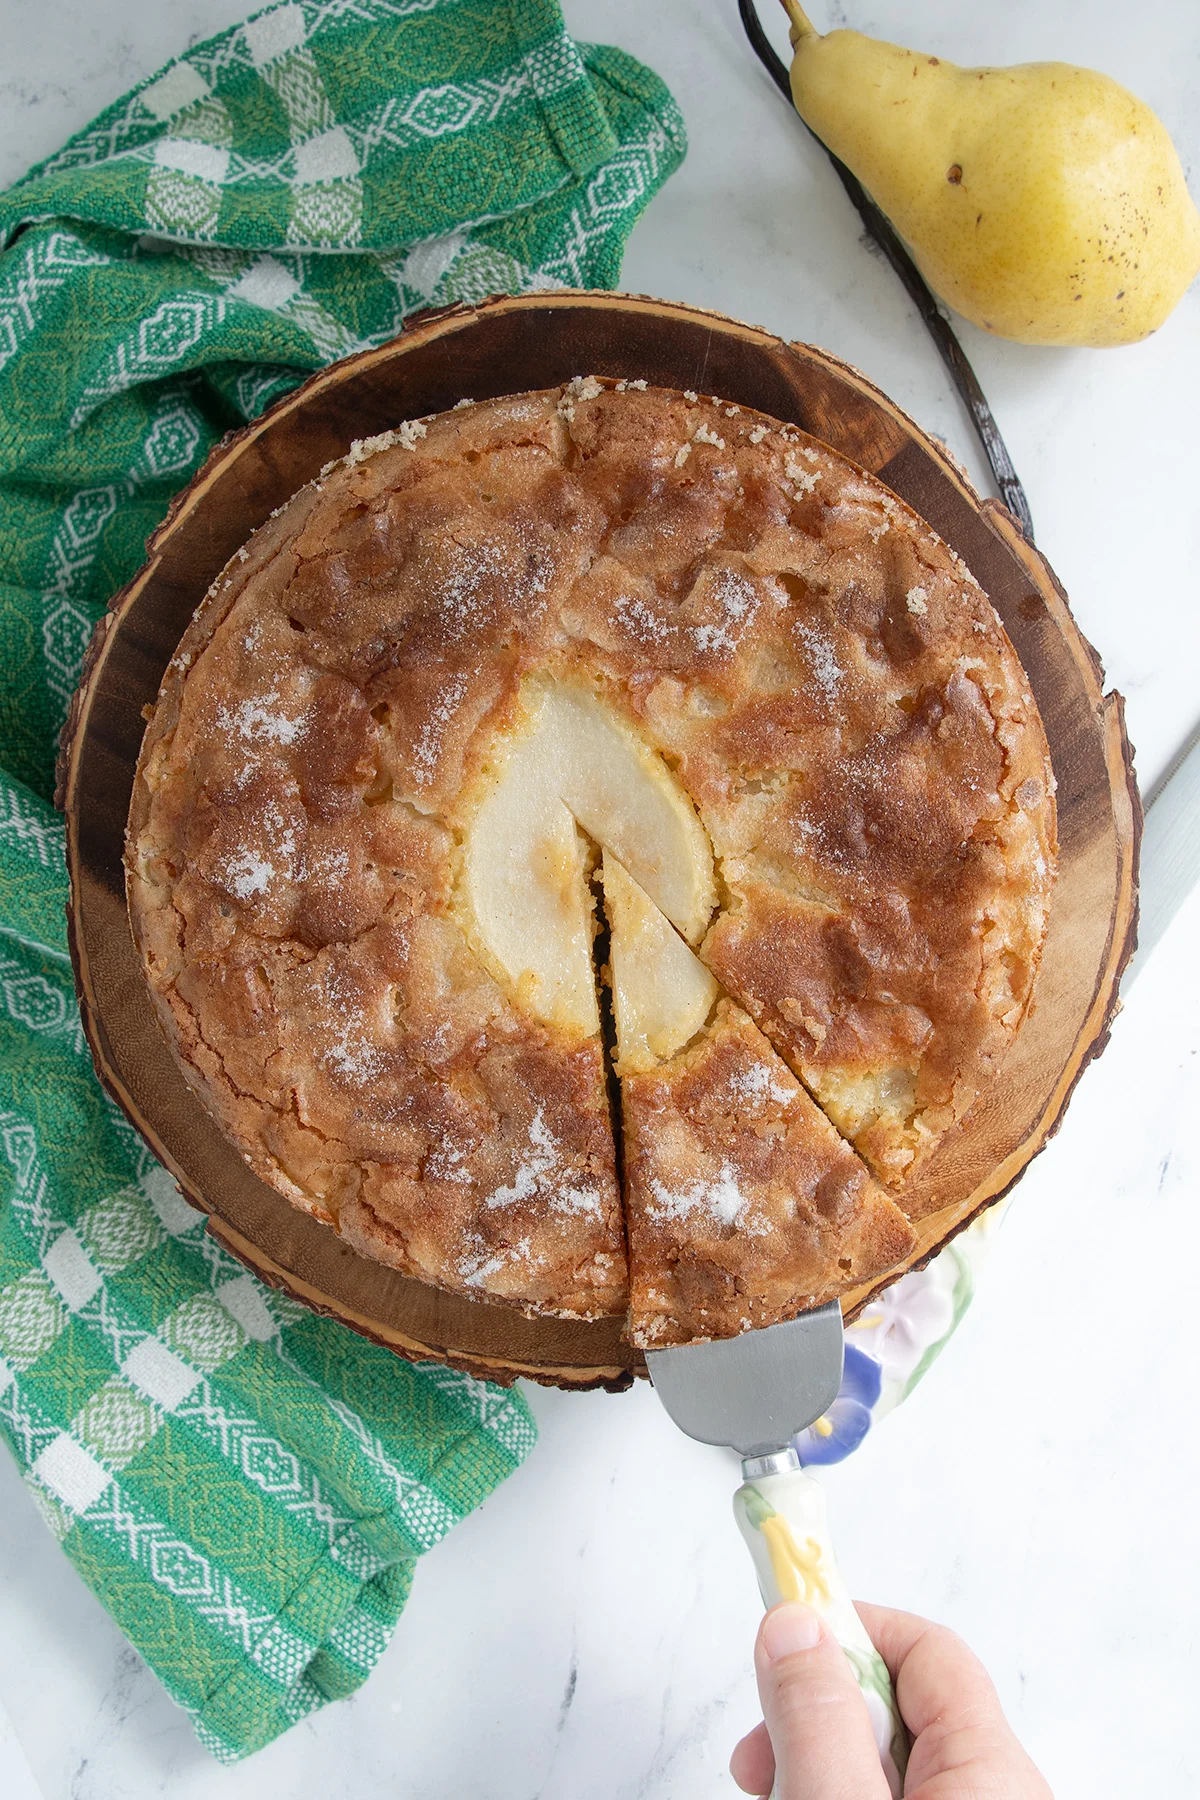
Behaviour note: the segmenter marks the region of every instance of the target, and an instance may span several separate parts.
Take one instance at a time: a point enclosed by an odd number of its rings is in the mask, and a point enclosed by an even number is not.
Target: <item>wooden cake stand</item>
[[[994,603],[1027,673],[1044,721],[1057,782],[1061,865],[1033,1008],[997,1078],[903,1196],[920,1234],[908,1267],[920,1266],[1012,1184],[1057,1127],[1080,1072],[1106,1043],[1120,975],[1134,945],[1140,808],[1119,694],[1104,694],[1102,665],[1076,626],[1055,575],[1000,504],[978,497],[945,451],[859,374],[826,353],[687,306],[606,293],[557,292],[491,301],[424,317],[394,341],[328,368],[217,448],[150,542],[147,563],[98,624],[62,743],[58,800],[67,817],[71,943],[83,1023],[101,1081],[229,1250],[269,1283],[407,1357],[442,1360],[505,1383],[519,1376],[566,1387],[623,1387],[645,1369],[641,1356],[623,1341],[618,1317],[589,1322],[531,1319],[502,1304],[447,1293],[361,1257],[253,1175],[184,1081],[157,1023],[126,918],[122,839],[145,718],[171,655],[210,583],[255,528],[354,440],[472,399],[550,386],[587,372],[714,394],[799,425],[870,471],[918,511],[963,558]],[[860,1287],[843,1301],[847,1317],[866,1304],[872,1290]]]

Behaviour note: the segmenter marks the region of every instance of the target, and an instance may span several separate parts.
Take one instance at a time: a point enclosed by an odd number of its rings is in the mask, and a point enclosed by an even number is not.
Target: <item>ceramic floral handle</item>
[[[824,1490],[799,1467],[746,1480],[734,1495],[734,1514],[753,1558],[762,1597],[767,1608],[785,1601],[803,1600],[822,1615],[843,1648],[866,1700],[884,1772],[894,1798],[901,1795],[909,1745],[887,1668],[868,1637],[836,1565],[828,1529]]]

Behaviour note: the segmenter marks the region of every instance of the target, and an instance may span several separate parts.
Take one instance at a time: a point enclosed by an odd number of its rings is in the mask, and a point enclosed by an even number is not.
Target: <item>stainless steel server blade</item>
[[[646,1352],[646,1361],[652,1382],[672,1421],[687,1434],[701,1442],[730,1446],[747,1458],[782,1451],[795,1433],[805,1428],[826,1411],[838,1393],[843,1369],[843,1326],[840,1305],[835,1301],[789,1321],[727,1339]]]

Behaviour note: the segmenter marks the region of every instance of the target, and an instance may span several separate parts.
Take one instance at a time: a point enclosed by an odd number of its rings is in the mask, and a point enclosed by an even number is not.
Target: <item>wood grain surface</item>
[[[1103,692],[1103,671],[1051,570],[1002,506],[979,498],[947,453],[856,371],[827,354],[710,313],[640,297],[556,291],[422,316],[395,341],[326,369],[215,451],[148,545],[148,561],[97,627],[62,743],[58,800],[67,817],[71,946],[84,1025],[100,1079],[226,1246],[266,1280],[405,1356],[439,1359],[504,1382],[520,1375],[564,1387],[625,1386],[645,1365],[622,1339],[620,1318],[588,1322],[527,1318],[510,1306],[446,1293],[361,1257],[255,1177],[185,1083],[156,1021],[127,923],[121,850],[146,705],[154,702],[164,669],[207,587],[253,530],[351,442],[456,403],[553,385],[587,372],[714,394],[800,425],[873,473],[920,513],[963,558],[993,601],[1028,674],[1045,726],[1058,787],[1060,870],[1033,1007],[997,1078],[903,1196],[920,1223],[910,1266],[920,1266],[1011,1185],[1057,1127],[1078,1076],[1106,1042],[1121,973],[1134,947],[1140,807],[1119,694]],[[849,1317],[871,1297],[866,1287],[845,1297]]]

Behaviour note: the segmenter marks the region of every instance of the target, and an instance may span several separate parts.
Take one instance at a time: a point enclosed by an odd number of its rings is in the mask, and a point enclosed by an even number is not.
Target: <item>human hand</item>
[[[844,1653],[816,1612],[798,1602],[775,1607],[765,1615],[755,1646],[755,1662],[764,1720],[737,1745],[729,1766],[737,1784],[750,1795],[767,1795],[774,1788],[775,1800],[889,1800],[866,1705]],[[861,1604],[856,1608],[891,1674],[900,1709],[913,1740],[904,1789],[905,1800],[1052,1800],[1050,1789],[1008,1726],[991,1680],[975,1656],[952,1631],[911,1614]]]

